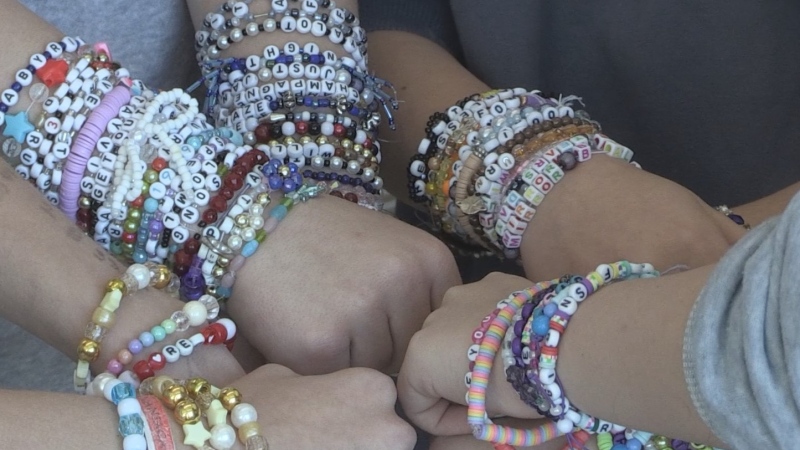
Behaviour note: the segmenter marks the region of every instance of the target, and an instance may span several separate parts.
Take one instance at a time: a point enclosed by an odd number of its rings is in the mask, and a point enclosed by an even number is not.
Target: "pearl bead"
[[[230,248],[236,251],[237,251],[242,248],[243,243],[243,239],[239,236],[235,236],[235,235],[229,237],[227,243]]]
[[[248,35],[252,36],[256,35],[259,31],[258,28],[258,24],[254,22],[251,22],[247,24],[246,28]]]
[[[365,168],[367,169],[364,169],[363,177],[364,181],[368,182],[373,180],[375,176],[375,172],[371,169],[369,168]]]
[[[237,28],[232,28],[229,37],[230,41],[237,42],[237,43],[243,40],[244,37],[241,29]]]
[[[311,162],[312,168],[317,169],[321,169],[324,165],[324,160],[323,158],[319,156],[314,156],[316,157],[313,157]]]
[[[150,282],[150,270],[145,266],[141,264],[132,264],[126,271],[126,273],[132,275],[138,283],[138,289],[143,289],[147,288]]]
[[[266,32],[272,32],[276,30],[276,21],[277,20],[269,18],[271,19],[267,19],[263,22],[263,26]]]
[[[348,162],[347,167],[347,172],[353,175],[359,174],[358,173],[360,169],[360,165],[357,160],[352,160]]]
[[[116,379],[111,373],[103,372],[96,377],[92,382],[93,391],[96,395],[100,395],[104,390],[105,385],[110,381]]]
[[[251,422],[257,422],[258,416],[256,409],[251,404],[247,403],[240,403],[235,406],[231,412],[231,420],[234,426],[238,428],[245,424]]]
[[[260,216],[252,216],[250,220],[250,225],[255,229],[259,229],[263,228],[264,223],[264,219]]]
[[[233,427],[227,424],[215,425],[211,430],[211,437],[209,442],[214,449],[219,450],[226,450],[232,448],[236,441],[236,433]]]
[[[350,83],[352,79],[352,77],[348,71],[342,69],[337,71],[334,78],[334,81],[341,83],[342,83],[349,86]]]
[[[187,317],[189,321],[189,325],[193,327],[199,326],[204,323],[207,319],[207,311],[204,305],[197,301],[190,301],[184,305],[183,310]]]
[[[247,242],[254,240],[255,238],[256,230],[251,227],[247,227],[242,230],[241,235],[242,239]]]
[[[262,205],[255,203],[257,204],[253,204],[249,207],[249,211],[251,215],[255,216],[259,216],[263,215],[264,209]]]
[[[380,177],[376,177],[374,181],[373,179],[372,185],[374,189],[379,190],[383,188],[384,182],[383,184],[383,179]]]

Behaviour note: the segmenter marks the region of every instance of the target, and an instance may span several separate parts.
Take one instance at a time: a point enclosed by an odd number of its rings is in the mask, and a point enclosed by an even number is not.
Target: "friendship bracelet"
[[[148,426],[145,430],[145,436],[147,439],[148,449],[153,450],[176,450],[168,417],[162,404],[157,397],[150,395],[139,395],[138,398],[142,411],[144,417]]]

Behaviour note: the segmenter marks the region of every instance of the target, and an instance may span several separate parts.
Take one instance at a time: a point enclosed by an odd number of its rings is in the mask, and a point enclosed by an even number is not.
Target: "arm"
[[[100,303],[106,282],[124,273],[125,266],[106,253],[41,197],[35,189],[18,176],[8,164],[1,162],[0,168],[0,228],[5,235],[0,241],[0,251],[3,255],[0,272],[0,283],[4,288],[3,300],[0,304],[0,313],[71,357],[75,357],[75,348],[94,309]],[[104,343],[101,361],[96,364],[96,369],[104,368],[103,362],[143,331],[157,324],[182,307],[182,303],[159,293],[144,290],[125,302],[118,313],[119,320]],[[29,55],[40,51],[46,43],[61,38],[60,34],[14,0],[2,0],[1,35],[10,46],[0,57],[6,68],[22,68]],[[228,359],[231,372],[226,373],[225,366],[213,368],[221,375],[219,382],[229,381],[240,374],[234,361]],[[15,72],[4,69],[0,75],[0,84],[9,86]],[[217,355],[223,361],[231,357],[222,349],[209,349],[208,355]],[[193,364],[205,364],[200,356]]]
[[[570,171],[550,192],[523,235],[521,251],[526,274],[530,279],[546,279],[571,271],[588,272],[601,261],[624,258],[649,261],[662,271],[679,264],[697,267],[715,262],[745,231],[704,203],[694,194],[670,181],[636,169],[618,160],[598,156]],[[465,96],[490,89],[447,52],[429,40],[409,33],[393,31],[372,33],[370,42],[374,54],[371,61],[377,72],[390,74],[404,103],[398,114],[398,132],[387,132],[386,179],[395,195],[406,198],[406,171],[410,156],[416,152],[430,114],[444,109]],[[602,230],[602,238],[597,237],[596,230]],[[513,86],[492,86],[499,89]],[[590,217],[591,227],[586,225]]]
[[[753,201],[749,203],[737,206],[733,209],[735,213],[741,215],[751,226],[756,226],[770,217],[780,214],[784,210],[791,199],[800,189],[800,183],[796,183],[766,197]]]

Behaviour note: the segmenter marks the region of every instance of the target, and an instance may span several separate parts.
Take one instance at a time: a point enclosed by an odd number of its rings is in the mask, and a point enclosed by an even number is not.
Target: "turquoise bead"
[[[122,252],[122,245],[121,241],[113,241],[110,245],[110,251],[114,254],[119,256]]]
[[[243,257],[248,258],[252,256],[257,251],[259,244],[256,240],[248,241],[242,248],[241,253]]]
[[[203,142],[202,138],[198,136],[192,136],[186,141],[188,145],[189,145],[196,150],[200,148],[202,146]]]
[[[281,204],[272,209],[270,213],[270,216],[278,220],[278,221],[282,221],[286,216],[288,214],[288,210],[285,206]]]
[[[149,213],[153,213],[157,211],[158,207],[159,204],[157,200],[153,198],[148,198],[144,203],[144,207],[145,211]]]
[[[123,383],[118,384],[111,389],[111,394],[112,402],[117,406],[123,399],[130,398],[136,398],[136,392],[132,385],[128,383],[123,382]]]
[[[141,249],[136,249],[133,253],[132,258],[136,263],[141,264],[145,263],[147,260],[147,255],[145,251]]]
[[[217,295],[223,298],[230,298],[233,289],[220,286],[219,286],[216,291]]]
[[[165,339],[167,335],[165,328],[159,325],[156,325],[158,326],[154,326],[151,330],[151,333],[155,339],[156,342],[159,342]]]
[[[130,435],[139,434],[144,434],[144,423],[141,414],[128,414],[130,415],[121,416],[119,420],[119,427],[118,429],[121,436],[125,437]]]
[[[243,135],[242,134],[237,132],[233,132],[231,137],[229,138],[234,145],[238,146],[242,146],[244,143]]]

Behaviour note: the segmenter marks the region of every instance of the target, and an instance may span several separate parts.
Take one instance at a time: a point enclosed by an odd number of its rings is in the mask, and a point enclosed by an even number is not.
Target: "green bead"
[[[177,328],[177,327],[176,323],[174,321],[170,319],[166,319],[161,323],[161,327],[163,327],[167,334],[171,334],[175,332]]]
[[[220,164],[218,167],[217,173],[219,176],[223,176],[228,173],[228,168],[224,164]]]
[[[128,210],[128,214],[127,215],[128,219],[136,220],[137,221],[141,220],[142,214],[140,209],[132,208]]]
[[[150,184],[152,183],[144,182],[143,183],[141,194],[144,196],[149,196],[149,192]]]
[[[166,338],[167,332],[163,326],[157,325],[158,326],[154,326],[151,330],[151,334],[153,335],[156,342],[160,342]]]
[[[268,60],[266,63],[266,67],[272,69],[275,65],[276,64],[274,60]]]
[[[294,205],[294,201],[290,198],[289,197],[285,197],[281,200],[280,204],[284,206],[290,211]]]
[[[260,243],[259,244],[264,242],[264,241],[267,237],[267,232],[263,229],[259,229],[256,233],[255,240]]]
[[[149,169],[145,171],[143,179],[148,183],[153,183],[157,181],[158,181],[159,177],[158,172],[152,169]]]
[[[139,226],[139,225],[138,221],[132,220],[126,220],[124,223],[123,227],[126,232],[130,233],[134,233],[138,230]]]
[[[119,241],[113,241],[110,246],[110,249],[112,253],[116,255],[120,255],[122,252],[122,248],[121,244],[123,244]]]

